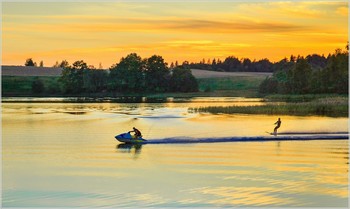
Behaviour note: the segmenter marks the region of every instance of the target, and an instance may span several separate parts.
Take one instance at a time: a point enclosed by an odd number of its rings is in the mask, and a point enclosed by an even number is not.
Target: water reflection
[[[140,208],[140,206],[181,207],[267,207],[271,206],[310,207],[348,207],[348,169],[349,161],[348,140],[283,141],[279,142],[241,142],[182,144],[119,144],[113,136],[138,127],[149,141],[167,138],[209,138],[253,136],[267,136],[266,132],[272,129],[277,116],[233,114],[229,115],[191,114],[187,112],[188,107],[203,106],[202,102],[184,103],[86,103],[52,103],[2,103],[2,124],[3,206],[8,207],[109,207],[116,208],[121,207]],[[284,116],[280,133],[301,133],[299,137],[306,133],[327,133],[331,132],[348,133],[348,118],[308,117]],[[86,112],[86,114],[66,114],[68,112]],[[230,101],[219,104],[231,105],[235,102]],[[218,105],[215,101],[204,105]]]
[[[142,146],[142,144],[133,144],[121,143],[123,144],[118,144],[116,147],[117,150],[122,153],[133,153],[136,158],[141,152]]]
[[[2,102],[21,102],[42,103],[44,102],[49,103],[60,103],[64,102],[71,103],[94,103],[104,102],[127,103],[171,103],[204,102],[247,102],[262,102],[262,99],[258,98],[229,97],[154,97],[132,96],[121,96],[119,97],[106,97],[102,98],[86,97],[47,97],[43,98],[39,97],[20,97],[22,98],[14,97],[2,97]]]

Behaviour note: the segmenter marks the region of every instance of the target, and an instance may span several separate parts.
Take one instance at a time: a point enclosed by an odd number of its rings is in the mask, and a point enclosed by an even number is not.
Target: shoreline
[[[346,95],[341,96],[337,95],[288,95],[294,97],[292,101],[284,95],[285,96],[274,96],[272,100],[270,97],[261,98],[229,97],[162,97],[130,96],[108,97],[23,97],[2,97],[2,103],[140,103],[197,103],[201,105],[200,107],[190,108],[187,110],[191,112],[217,114],[252,114],[275,115],[317,116],[340,117],[349,117],[348,112],[348,96]],[[256,102],[262,102],[262,105],[255,105]],[[227,103],[231,103],[233,105],[227,106]],[[242,102],[244,105],[236,105]],[[275,101],[279,99],[285,101]],[[209,106],[205,104],[211,104]]]
[[[263,98],[256,98],[234,97],[213,97],[209,96],[205,97],[201,96],[191,97],[185,97],[163,96],[129,96],[107,97],[96,97],[74,96],[69,96],[65,97],[2,97],[1,100],[4,103],[24,103],[28,102],[33,103],[79,103],[176,103],[199,102],[204,102],[202,103],[210,102],[214,102],[218,103],[223,102],[258,102],[263,101]]]

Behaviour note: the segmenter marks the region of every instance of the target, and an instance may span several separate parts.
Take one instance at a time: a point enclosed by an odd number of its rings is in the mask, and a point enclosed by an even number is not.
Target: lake
[[[273,129],[278,117],[283,121],[279,132],[348,132],[348,118],[339,118],[311,116],[292,116],[201,114],[187,111],[191,107],[218,105],[259,105],[264,103],[257,99],[231,98],[196,98],[188,100],[180,101],[170,99],[166,102],[116,103],[107,102],[97,103],[74,103],[52,99],[52,102],[12,102],[2,103],[2,207],[130,207],[134,208],[153,207],[287,207],[348,207],[348,165],[349,161],[348,140],[313,140],[205,143],[125,145],[115,140],[113,136],[130,130],[135,127],[142,131],[144,138],[151,139],[175,138],[179,137],[200,138],[239,136],[264,136]]]

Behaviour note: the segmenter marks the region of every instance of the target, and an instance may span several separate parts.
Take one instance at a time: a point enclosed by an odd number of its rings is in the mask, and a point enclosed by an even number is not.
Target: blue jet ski
[[[128,132],[127,133],[123,133],[116,136],[115,137],[118,141],[126,143],[145,143],[148,141],[146,140],[141,137],[136,138],[136,136],[132,135]]]

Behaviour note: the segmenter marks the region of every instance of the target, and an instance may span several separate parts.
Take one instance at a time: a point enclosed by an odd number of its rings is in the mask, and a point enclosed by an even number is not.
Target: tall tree
[[[36,66],[36,63],[31,59],[33,58],[28,58],[25,63],[25,66]]]
[[[225,71],[234,72],[241,71],[241,62],[238,58],[231,56],[230,56],[226,58],[223,63],[224,69]]]
[[[302,57],[299,57],[296,62],[297,62],[294,69],[293,69],[289,75],[290,76],[290,80],[293,93],[309,93],[310,91],[310,84],[312,72],[311,67],[308,63],[306,59]]]
[[[59,67],[59,64],[57,60],[53,66],[54,67]]]
[[[348,51],[343,52],[342,50],[338,49],[337,49],[335,53],[336,54],[331,55],[328,60],[327,67],[325,68],[324,77],[323,79],[327,88],[326,92],[335,93],[348,93],[348,75],[349,55]]]
[[[85,69],[84,72],[83,79],[84,87],[84,91],[87,92],[92,93],[101,92],[107,89],[108,77],[108,72],[105,70],[89,69]]]
[[[315,54],[311,54],[313,55],[308,55],[306,58],[307,61],[313,69],[322,69],[326,67],[327,63],[327,59],[323,56],[322,56]]]
[[[256,61],[252,64],[254,69],[253,71],[258,72],[272,72],[273,70],[273,64],[267,59],[262,59],[258,61]]]
[[[249,58],[244,58],[242,62],[243,71],[251,71],[251,66],[252,62],[251,61]]]
[[[33,80],[32,85],[32,92],[35,93],[43,93],[45,89],[43,81],[37,77]]]
[[[110,68],[110,83],[109,85],[111,89],[116,90],[120,92],[129,91],[135,92],[136,91],[140,91],[144,90],[145,83],[144,82],[144,74],[143,72],[144,68],[144,64],[140,56],[139,57],[136,53],[132,53],[122,58],[119,63]]]
[[[60,79],[63,85],[63,87],[66,93],[80,93],[84,91],[84,70],[88,70],[87,64],[82,60],[74,62],[72,66],[65,67],[62,72]]]
[[[69,64],[67,60],[62,60],[58,67],[64,68],[69,66]]]
[[[161,92],[165,92],[168,88],[169,74],[170,73],[168,68],[167,67],[167,63],[165,63],[163,58],[161,56],[153,55],[153,56],[145,60],[145,80],[146,88],[151,91]]]
[[[190,70],[191,69],[181,68],[183,67],[178,67],[174,69],[173,68],[172,75],[170,81],[170,90],[174,92],[194,92],[198,91],[198,83],[194,76],[192,74]]]

